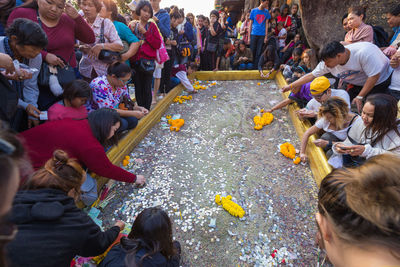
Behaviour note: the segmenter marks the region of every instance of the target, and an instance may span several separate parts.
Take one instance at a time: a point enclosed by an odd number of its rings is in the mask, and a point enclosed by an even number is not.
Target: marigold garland
[[[280,145],[280,151],[284,156],[288,158],[293,159],[295,158],[296,152],[295,147],[291,144],[287,142]]]
[[[296,157],[293,161],[294,164],[297,165],[300,163],[301,159],[300,157]]]
[[[262,116],[258,115],[257,115],[253,118],[254,124],[255,122],[255,126],[254,128],[255,130],[259,130],[263,129],[264,126],[268,125],[272,122],[274,118],[272,113],[266,112],[265,114],[264,112]]]
[[[169,119],[168,122],[168,124],[172,125],[170,127],[170,131],[176,131],[176,132],[180,131],[180,128],[185,124],[184,119],[174,119],[176,120]]]
[[[245,215],[245,212],[241,206],[236,203],[232,201],[232,196],[228,195],[227,197],[221,197],[220,195],[216,195],[215,198],[215,200],[216,204],[220,205],[233,216],[241,218]]]
[[[192,100],[192,96],[190,95],[188,96],[178,96],[174,98],[173,102],[175,103],[179,102],[177,103],[181,104],[189,100]]]

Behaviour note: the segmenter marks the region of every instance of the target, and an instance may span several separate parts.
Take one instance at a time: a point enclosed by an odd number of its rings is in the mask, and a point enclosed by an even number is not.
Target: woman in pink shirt
[[[344,42],[341,44],[345,45],[358,42],[369,42],[374,43],[373,38],[374,34],[372,26],[365,24],[364,21],[366,17],[366,7],[357,6],[349,8],[348,13],[348,26],[352,29],[346,34]]]
[[[83,80],[75,80],[65,88],[63,95],[63,100],[60,101],[51,106],[48,111],[48,119],[49,121],[65,119],[74,119],[78,120],[87,118],[88,114],[85,104],[92,99],[92,92],[91,88],[87,82]]]

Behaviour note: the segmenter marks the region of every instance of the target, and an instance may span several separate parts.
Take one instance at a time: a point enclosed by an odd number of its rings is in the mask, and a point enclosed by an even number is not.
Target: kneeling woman
[[[123,131],[135,128],[138,124],[138,120],[147,114],[148,110],[135,104],[132,110],[127,110],[119,109],[119,105],[124,98],[130,100],[130,96],[127,88],[127,84],[131,78],[131,69],[126,63],[115,62],[108,67],[106,75],[95,78],[90,84],[93,92],[93,101],[89,104],[89,109],[92,110],[105,107],[106,108],[116,109],[121,117],[121,126],[119,131]]]
[[[136,175],[126,171],[117,166],[113,165],[109,160],[104,149],[109,146],[117,143],[117,139],[115,133],[120,126],[120,116],[114,109],[103,108],[90,113],[87,120],[77,120],[67,119],[52,121],[45,123],[20,134],[25,141],[25,145],[34,168],[39,169],[51,158],[55,149],[61,149],[68,153],[69,156],[76,159],[91,171],[103,177],[130,183],[142,184],[146,181],[142,175]]]
[[[56,150],[51,159],[47,161],[44,167],[38,170],[26,184],[26,189],[18,192],[14,200],[11,220],[18,226],[18,232],[14,240],[7,245],[8,256],[14,266],[69,266],[72,259],[77,255],[88,257],[102,254],[114,241],[124,227],[124,223],[119,221],[107,231],[103,232],[84,211],[77,208],[73,197],[78,197],[81,186],[85,178],[85,173],[77,161],[70,159],[64,151]]]
[[[333,151],[339,155],[343,155],[343,166],[357,166],[361,164],[367,159],[380,154],[389,153],[400,154],[400,140],[399,121],[397,117],[398,112],[397,101],[394,97],[384,94],[375,94],[369,96],[366,101],[362,110],[362,120],[357,120],[349,131],[347,139],[341,143],[336,143],[333,147]]]
[[[359,168],[343,169],[336,169],[322,180],[318,196],[318,212],[316,216],[320,236],[319,241],[320,246],[326,250],[327,255],[333,266],[363,266],[367,267],[378,266],[400,266],[400,212],[399,208],[400,204],[400,160],[397,156],[386,154],[372,158]]]
[[[176,267],[180,266],[180,260],[181,248],[179,242],[173,241],[172,230],[172,223],[166,212],[157,207],[144,209],[137,217],[132,226],[132,230],[127,237],[123,237],[120,244],[113,247],[99,266],[99,267],[146,266],[163,266]]]
[[[322,129],[326,132],[321,137],[321,139],[315,140],[314,144],[322,148],[327,152],[327,156],[329,157],[333,154],[331,150],[333,142],[339,142],[346,139],[348,130],[352,125],[354,123],[358,121],[362,121],[358,115],[349,112],[348,104],[340,97],[332,97],[322,104],[319,110],[319,118],[317,122],[305,132],[302,138],[301,145],[300,157],[303,162],[307,161],[306,149],[309,137]],[[334,156],[328,161],[335,169],[337,164]]]

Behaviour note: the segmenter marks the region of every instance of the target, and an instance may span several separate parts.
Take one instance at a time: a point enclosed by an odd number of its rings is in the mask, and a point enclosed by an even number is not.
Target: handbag
[[[114,62],[115,61],[120,61],[121,59],[121,53],[119,52],[115,52],[110,50],[104,49],[102,49],[99,54],[98,59],[104,63],[106,64],[110,64]],[[101,24],[100,35],[100,43],[105,43],[104,28],[104,19],[103,19]],[[129,45],[128,48],[129,50]]]
[[[134,110],[135,103],[131,98],[126,95],[122,96],[122,97],[118,108],[124,110]]]
[[[192,53],[191,52],[193,49],[192,45],[190,43],[187,39],[187,38],[181,35],[178,38],[178,48],[179,54],[183,57],[190,57]]]
[[[208,42],[207,45],[206,51],[207,50],[209,52],[216,52],[218,44],[216,43],[212,43]]]
[[[59,66],[50,66],[47,62],[43,61],[42,64],[37,80],[39,88],[40,87],[49,87],[49,79],[51,75],[56,75],[59,83],[61,86],[65,86],[66,84],[70,83],[76,79],[75,71],[74,68],[69,65],[69,63],[73,55],[73,53],[72,53],[67,63],[64,60],[65,66],[64,68],[63,68]],[[42,28],[42,23],[38,13],[37,17],[38,23]]]
[[[147,59],[143,58],[141,60],[140,58],[138,65],[139,63],[139,68],[141,72],[144,72],[148,74],[154,72],[155,68],[155,60],[151,59]]]

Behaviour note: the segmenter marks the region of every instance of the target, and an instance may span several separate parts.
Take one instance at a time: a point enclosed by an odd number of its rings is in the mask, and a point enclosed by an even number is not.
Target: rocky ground
[[[315,217],[317,188],[308,165],[294,165],[292,160],[284,157],[279,151],[279,145],[285,142],[290,142],[298,148],[300,143],[286,110],[275,112],[273,122],[260,131],[254,131],[253,118],[260,108],[269,108],[282,98],[274,81],[228,81],[220,82],[206,90],[202,90],[189,101],[182,104],[176,103],[172,105],[165,115],[185,119],[185,124],[179,132],[170,132],[165,117],[154,127],[148,135],[131,154],[131,162],[127,167],[130,171],[147,176],[147,186],[141,189],[136,189],[131,185],[119,183],[112,188],[106,201],[100,205],[102,211],[98,217],[106,228],[117,219],[121,219],[131,224],[138,213],[147,207],[160,206],[167,211],[173,221],[174,237],[181,242],[183,250],[182,266],[317,266],[320,260],[315,244]],[[241,219],[232,216],[214,201],[216,193],[223,196],[232,195],[234,201],[243,207],[246,213]]]

